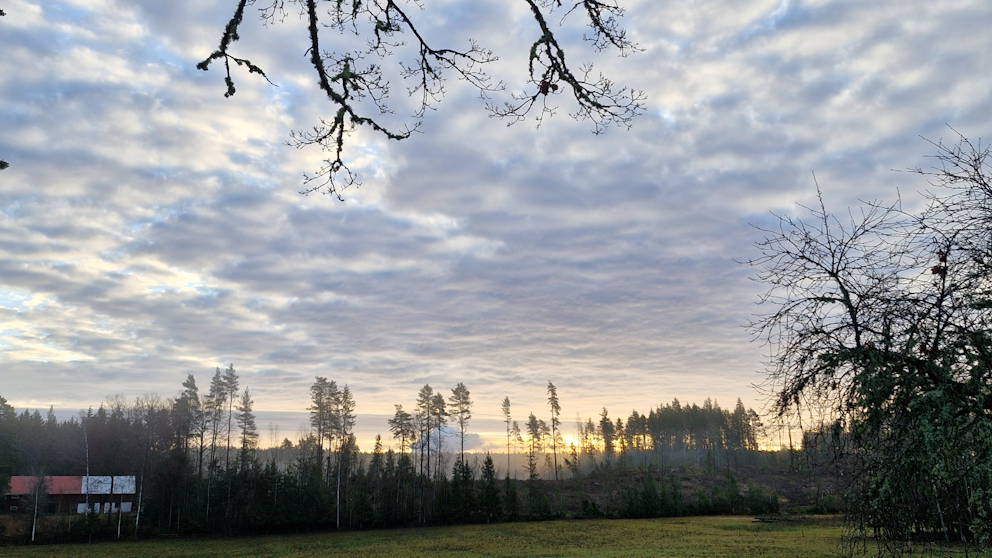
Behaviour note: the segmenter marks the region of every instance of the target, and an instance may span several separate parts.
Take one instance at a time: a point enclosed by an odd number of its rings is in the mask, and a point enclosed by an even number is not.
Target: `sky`
[[[233,363],[254,401],[263,443],[297,435],[306,421],[310,385],[318,375],[349,386],[357,399],[359,445],[367,450],[397,404],[410,408],[424,383],[446,393],[463,381],[474,398],[471,448],[499,447],[500,401],[509,396],[515,419],[547,415],[546,385],[556,384],[565,420],[597,416],[605,406],[613,418],[678,400],[764,408],[764,348],[745,328],[764,289],[745,264],[776,214],[801,215],[816,198],[814,174],[828,209],[842,214],[868,200],[902,201],[908,210],[920,205],[925,179],[899,170],[928,166],[933,141],[992,137],[992,4],[984,0],[624,0],[623,26],[643,50],[624,58],[583,45],[581,20],[567,20],[559,32],[572,62],[588,61],[617,83],[646,92],[646,110],[631,127],[594,135],[590,123],[571,120],[567,95],[548,96],[560,113],[537,128],[533,119],[512,126],[488,116],[476,90],[450,76],[445,99],[425,115],[419,134],[397,143],[360,130],[344,154],[363,182],[337,197],[297,193],[326,154],[287,145],[290,131],[308,129],[332,112],[307,61],[305,28],[295,13],[266,27],[251,6],[235,51],[264,68],[273,84],[236,70],[237,94],[225,99],[222,70],[198,71],[195,66],[214,49],[236,3],[198,0],[0,0],[0,157],[12,165],[0,173],[0,392],[17,410],[54,407],[66,417],[113,394],[175,396],[189,373],[205,392],[214,369]],[[496,102],[525,87],[527,49],[538,33],[524,2],[505,0],[424,0],[425,10],[409,9],[435,44],[460,48],[473,38],[501,57],[488,71],[509,88]],[[413,122],[406,87],[390,65],[394,127]],[[326,43],[354,44],[330,32]]]

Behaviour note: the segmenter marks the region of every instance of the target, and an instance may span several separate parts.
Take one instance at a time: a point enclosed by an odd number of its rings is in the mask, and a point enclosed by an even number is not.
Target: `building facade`
[[[49,514],[87,513],[87,500],[92,511],[98,513],[131,513],[136,484],[134,476],[45,476],[43,489],[39,496],[39,507]],[[22,513],[33,509],[37,484],[40,477],[30,476],[15,476],[11,477],[9,490],[4,494],[2,513]]]

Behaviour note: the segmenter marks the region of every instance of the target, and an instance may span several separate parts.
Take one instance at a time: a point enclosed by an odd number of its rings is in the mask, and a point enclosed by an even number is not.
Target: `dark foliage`
[[[858,551],[899,554],[907,541],[966,541],[986,548],[992,545],[992,316],[992,198],[989,150],[960,137],[955,145],[936,144],[935,168],[915,171],[931,178],[930,206],[919,215],[905,214],[898,205],[868,204],[862,212],[841,220],[830,215],[822,205],[810,210],[809,220],[781,217],[779,228],[765,231],[761,257],[750,263],[761,268],[758,278],[770,286],[762,301],[772,310],[752,324],[755,333],[765,338],[773,349],[769,385],[777,412],[784,415],[803,410],[834,417],[849,443],[845,451],[849,476],[848,519],[854,539],[873,542],[849,547]]]
[[[332,529],[353,529],[548,519],[567,517],[651,517],[713,513],[772,513],[778,500],[766,491],[738,484],[729,468],[752,461],[759,452],[743,447],[751,420],[741,404],[733,414],[708,401],[702,406],[672,404],[624,421],[601,420],[612,436],[613,451],[588,447],[582,468],[575,448],[573,478],[554,480],[553,432],[531,417],[527,480],[499,479],[494,458],[462,454],[460,444],[445,451],[441,433],[447,407],[461,413],[460,435],[470,415],[467,388],[456,389],[465,405],[445,407],[444,398],[425,385],[415,415],[407,415],[400,406],[391,425],[403,451],[385,450],[378,436],[371,452],[361,453],[350,430],[354,420],[354,404],[347,386],[339,390],[335,382],[317,377],[311,392],[311,431],[271,449],[257,450],[252,402],[246,387],[240,396],[233,365],[224,373],[216,369],[209,393],[201,399],[195,379],[190,375],[176,399],[112,397],[97,409],[60,422],[53,412],[17,412],[0,398],[0,447],[6,448],[0,474],[30,474],[43,468],[50,475],[85,475],[88,469],[95,475],[136,475],[139,514],[62,517],[64,525],[41,533],[44,541],[91,540],[171,534],[251,534]],[[672,473],[662,480],[662,461],[670,472],[693,464],[709,454],[700,473],[716,480],[684,488]],[[678,428],[667,428],[664,418],[677,419]]]

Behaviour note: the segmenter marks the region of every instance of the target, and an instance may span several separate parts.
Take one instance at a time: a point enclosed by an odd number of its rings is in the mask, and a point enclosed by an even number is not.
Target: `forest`
[[[547,414],[516,420],[508,397],[499,404],[506,426],[506,450],[501,454],[464,452],[474,405],[468,388],[462,383],[447,391],[424,385],[409,413],[399,404],[388,424],[392,444],[378,436],[373,448],[359,448],[353,432],[356,402],[349,387],[318,376],[310,388],[310,429],[294,441],[285,438],[278,447],[261,449],[250,390],[242,389],[234,365],[216,369],[204,394],[191,374],[175,398],[111,396],[97,408],[60,421],[52,408],[45,417],[39,410],[15,409],[0,397],[0,484],[7,486],[10,476],[134,475],[138,502],[133,511],[57,518],[43,492],[35,508],[8,515],[6,542],[26,541],[27,524],[39,522],[38,538],[41,542],[145,537],[158,535],[235,534],[495,522],[586,517],[649,517],[733,513],[775,513],[780,499],[769,487],[739,482],[735,474],[749,467],[778,467],[777,453],[758,451],[762,427],[758,415],[738,401],[732,412],[707,399],[702,406],[673,402],[613,419],[605,407],[599,417],[574,425],[578,442],[564,443],[558,390],[549,381]]]

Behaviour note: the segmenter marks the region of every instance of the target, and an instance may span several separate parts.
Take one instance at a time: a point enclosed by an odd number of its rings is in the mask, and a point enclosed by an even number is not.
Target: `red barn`
[[[135,491],[135,476],[45,476],[45,512],[59,514],[86,513],[87,494],[93,511],[100,513],[130,512]],[[10,488],[5,494],[2,512],[15,513],[27,511],[33,506],[34,490],[39,478],[34,476],[13,476],[10,481]]]

